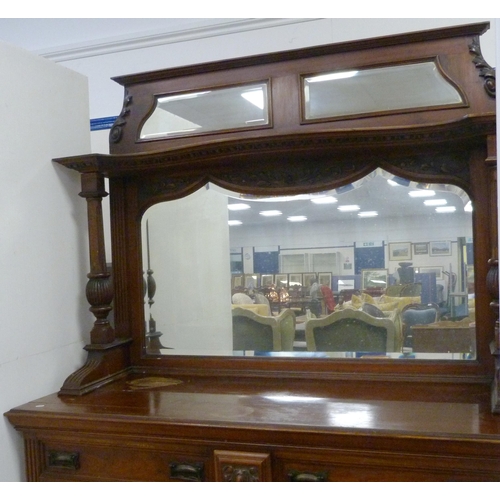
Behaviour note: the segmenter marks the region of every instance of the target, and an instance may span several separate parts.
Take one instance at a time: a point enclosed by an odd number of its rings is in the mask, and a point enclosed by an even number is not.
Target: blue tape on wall
[[[90,130],[93,131],[111,129],[114,123],[117,118],[117,116],[111,116],[113,117],[108,117],[92,119],[90,121]]]

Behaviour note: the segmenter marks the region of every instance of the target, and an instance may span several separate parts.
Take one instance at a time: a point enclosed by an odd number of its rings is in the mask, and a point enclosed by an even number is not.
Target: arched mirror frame
[[[55,160],[82,173],[82,195],[88,200],[91,270],[86,294],[97,319],[91,334],[86,365],[65,380],[61,394],[83,394],[134,369],[174,374],[315,379],[389,380],[421,382],[490,383],[497,371],[491,349],[497,312],[497,255],[495,113],[495,72],[482,60],[478,37],[489,28],[484,23],[451,28],[313,48],[116,78],[125,88],[124,106],[110,133],[111,155],[93,155]],[[144,325],[144,297],[141,240],[141,216],[152,204],[185,196],[210,182],[234,191],[270,195],[320,191],[357,180],[378,167],[419,182],[456,184],[467,192],[474,204],[473,223],[476,293],[477,360],[465,363],[419,361],[349,360],[194,357],[190,356],[159,356],[147,352]],[[467,105],[415,110],[306,123],[301,117],[300,76],[330,70],[436,59],[446,75],[467,98]],[[148,140],[139,139],[142,125],[153,110],[156,95],[263,80],[271,82],[272,125],[253,130],[222,131],[186,137]],[[109,177],[114,295],[105,259],[101,206],[105,177]],[[114,330],[106,319],[114,301]]]

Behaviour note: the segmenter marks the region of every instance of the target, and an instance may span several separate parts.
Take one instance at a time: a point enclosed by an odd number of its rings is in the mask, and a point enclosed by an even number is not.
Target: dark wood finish
[[[500,480],[500,419],[499,413],[498,273],[495,133],[495,72],[482,61],[478,41],[488,24],[479,24],[320,47],[116,78],[125,88],[124,107],[110,134],[111,155],[91,155],[57,159],[59,163],[82,173],[82,195],[88,200],[91,268],[88,297],[96,319],[85,366],[68,377],[58,393],[9,411],[7,417],[25,437],[27,480],[71,480],[202,481],[251,479],[283,481]],[[369,359],[272,358],[161,356],[148,350],[144,311],[144,284],[140,216],[153,204],[186,196],[210,182],[235,191],[267,195],[322,191],[357,180],[380,166],[393,174],[426,183],[452,183],[467,191],[473,203],[477,359],[465,362]],[[467,98],[466,105],[310,123],[301,123],[299,85],[301,74],[436,59],[446,75]],[[152,110],[155,94],[271,79],[273,127],[158,140],[137,140],[140,127]],[[105,264],[100,203],[104,177],[109,177],[114,295],[110,295],[109,274]],[[111,301],[114,305],[114,332],[106,321]]]
[[[470,383],[467,390],[452,384],[384,383],[373,384],[342,381],[335,383],[297,380],[292,390],[277,381],[228,380],[223,378],[180,378],[180,384],[149,389],[132,383],[145,377],[139,373],[79,397],[50,395],[10,411],[7,417],[26,438],[29,480],[49,481],[64,480],[208,481],[249,478],[279,481],[361,480],[378,481],[500,481],[500,418],[490,413],[488,386]],[[49,458],[55,454],[65,459],[59,463],[51,463]]]
[[[232,451],[226,451],[214,450],[215,470],[215,480],[222,482],[267,482],[272,480],[271,458],[269,453],[256,453]]]

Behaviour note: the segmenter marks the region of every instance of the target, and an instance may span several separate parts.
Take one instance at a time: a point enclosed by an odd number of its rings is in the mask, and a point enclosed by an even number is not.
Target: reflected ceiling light
[[[366,211],[362,212],[359,212],[357,215],[360,217],[374,217],[378,216],[378,212],[374,211]]]
[[[445,205],[447,204],[447,200],[443,199],[429,199],[431,200],[426,200],[424,201],[424,205],[429,206],[438,206]]]
[[[282,215],[282,212],[278,210],[266,210],[268,211],[263,211],[259,212],[260,215],[268,217],[277,216]]]
[[[307,80],[310,83],[328,81],[341,79],[352,78],[358,74],[358,70],[351,70],[353,71],[348,71],[331,73],[319,75],[312,77],[308,77]]]
[[[338,209],[338,210],[343,212],[347,212],[356,211],[360,210],[360,207],[357,205],[343,205],[336,208]]]
[[[436,207],[435,211],[439,213],[451,213],[456,211],[456,207],[452,206],[443,206],[439,207]]]
[[[286,218],[288,219],[286,220],[293,222],[298,222],[307,220],[307,217],[305,216],[291,216]]]
[[[191,99],[196,98],[202,95],[210,93],[212,91],[206,91],[202,92],[198,92],[190,94],[180,94],[171,96],[167,96],[159,97],[157,102],[161,103],[178,100]]]
[[[335,203],[338,201],[337,198],[336,198],[332,196],[321,196],[323,197],[313,198],[311,199],[312,203],[319,204],[330,204]]]
[[[472,212],[473,210],[472,204],[470,200],[469,200],[465,206],[464,207],[464,211],[467,212]]]
[[[410,182],[410,180],[402,178],[397,176],[393,176],[391,179],[387,179],[388,184],[389,184],[392,186],[399,186],[397,185],[405,186],[409,186]]]
[[[252,208],[249,206],[251,205],[240,203],[236,203],[228,205],[228,210],[234,211],[245,210]]]
[[[242,93],[241,96],[255,106],[262,110],[264,109],[264,97],[263,90],[261,89],[255,89]]]
[[[241,225],[242,223],[242,221],[238,220],[228,220],[228,225],[230,226],[234,226]]]
[[[407,194],[412,197],[428,197],[435,196],[435,191],[431,190],[418,190],[414,191],[411,191]]]

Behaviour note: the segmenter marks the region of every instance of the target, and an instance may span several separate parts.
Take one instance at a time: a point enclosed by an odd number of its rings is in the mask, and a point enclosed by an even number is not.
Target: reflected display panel
[[[212,183],[184,198],[154,205],[143,216],[142,233],[144,275],[148,281],[145,299],[145,346],[150,353],[172,355],[325,357],[362,359],[376,358],[406,360],[423,359],[475,360],[475,309],[472,228],[472,206],[466,193],[456,186],[419,184],[378,169],[369,175],[347,186],[326,192],[283,197],[258,197],[229,192]]]

